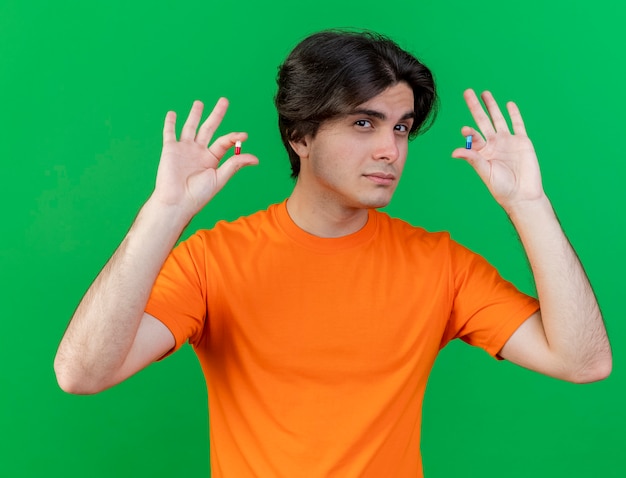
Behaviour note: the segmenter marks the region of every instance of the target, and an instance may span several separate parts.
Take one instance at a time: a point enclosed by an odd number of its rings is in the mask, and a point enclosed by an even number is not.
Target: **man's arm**
[[[453,153],[453,157],[465,159],[473,166],[496,200],[507,212],[521,239],[533,272],[541,310],[525,321],[511,337],[500,352],[500,356],[527,368],[558,378],[579,383],[600,380],[610,375],[612,364],[611,349],[597,301],[581,263],[566,237],[543,189],[537,160],[532,143],[526,134],[525,128],[520,112],[514,103],[506,104],[514,130],[511,135],[505,119],[491,94],[485,91],[481,96],[490,115],[486,114],[474,92],[467,89],[464,97],[480,131],[466,126],[462,130],[463,135],[474,135],[472,150],[457,148]]]
[[[221,98],[206,121],[198,128],[203,108],[202,102],[195,102],[178,140],[175,131],[176,114],[170,111],[166,116],[163,135],[163,149],[158,169],[155,190],[141,210],[124,240],[88,290],[74,314],[59,346],[54,364],[58,382],[65,391],[82,394],[95,393],[115,385],[165,354],[175,345],[174,337],[164,324],[144,312],[153,284],[164,262],[188,222],[224,185],[241,167],[259,162],[253,155],[243,154],[231,157],[218,167],[219,161],[236,142],[246,140],[246,133],[230,133],[218,138],[209,146],[212,137],[227,110],[228,102]]]

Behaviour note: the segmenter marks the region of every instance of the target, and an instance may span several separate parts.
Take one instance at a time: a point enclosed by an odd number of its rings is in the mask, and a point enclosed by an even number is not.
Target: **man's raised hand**
[[[453,157],[463,159],[472,165],[498,203],[508,212],[516,206],[525,202],[543,198],[544,194],[538,162],[531,140],[527,136],[523,120],[518,107],[512,102],[506,103],[514,133],[511,133],[504,117],[491,93],[487,92],[482,93],[481,97],[487,109],[487,114],[473,90],[469,89],[464,92],[464,98],[479,130],[465,125],[461,131],[464,136],[473,135],[472,149],[457,148],[452,152]]]
[[[153,198],[164,205],[178,208],[190,219],[208,203],[212,198],[241,167],[258,164],[258,159],[249,153],[232,156],[219,165],[226,152],[234,146],[237,141],[245,141],[248,135],[243,132],[232,132],[217,138],[211,143],[212,137],[220,124],[228,108],[228,100],[220,97],[208,118],[199,126],[204,106],[202,102],[195,101],[180,134],[180,139],[176,139],[176,113],[171,111],[167,113],[163,131],[163,146]]]

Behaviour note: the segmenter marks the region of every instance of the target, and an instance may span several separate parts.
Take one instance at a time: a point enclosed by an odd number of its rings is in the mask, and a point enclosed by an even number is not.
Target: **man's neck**
[[[368,210],[361,208],[353,208],[338,204],[331,198],[319,197],[311,197],[301,188],[297,184],[287,202],[287,210],[290,217],[298,227],[307,232],[316,236],[329,238],[345,236],[356,232],[366,225],[368,218]]]

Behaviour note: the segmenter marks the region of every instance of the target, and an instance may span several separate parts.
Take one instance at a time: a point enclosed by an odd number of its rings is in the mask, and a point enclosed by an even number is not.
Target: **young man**
[[[73,393],[95,393],[119,382],[190,341],[200,360],[208,385],[211,426],[211,464],[214,477],[272,476],[414,477],[422,474],[419,444],[422,400],[428,375],[439,349],[457,336],[495,356],[574,383],[601,380],[611,372],[611,354],[600,311],[582,267],[562,231],[542,187],[537,160],[518,109],[512,102],[507,105],[513,128],[512,134],[491,94],[482,94],[489,116],[469,89],[464,96],[479,129],[464,127],[461,134],[474,136],[472,149],[456,149],[452,156],[469,161],[510,217],[521,238],[534,273],[539,301],[520,293],[480,257],[452,241],[446,233],[428,233],[375,210],[390,202],[405,163],[409,138],[427,126],[437,96],[429,69],[388,39],[367,33],[323,32],[307,38],[295,48],[280,69],[276,99],[281,134],[289,154],[296,185],[287,201],[231,223],[219,222],[212,230],[199,232],[170,252],[190,218],[206,205],[239,168],[258,162],[251,154],[236,155],[217,165],[229,149],[247,134],[234,132],[210,142],[228,107],[222,98],[199,128],[203,105],[196,101],[177,141],[174,112],[166,115],[163,148],[155,189],[122,243],[82,300],[60,345],[54,366],[61,388]]]

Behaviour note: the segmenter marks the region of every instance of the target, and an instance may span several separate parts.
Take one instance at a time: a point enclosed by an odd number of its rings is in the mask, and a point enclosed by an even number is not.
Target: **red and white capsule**
[[[242,143],[239,139],[235,144],[235,155],[239,155],[241,152],[241,147]]]

